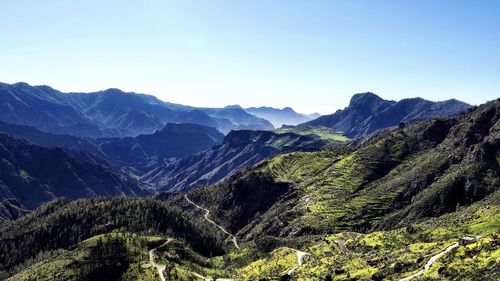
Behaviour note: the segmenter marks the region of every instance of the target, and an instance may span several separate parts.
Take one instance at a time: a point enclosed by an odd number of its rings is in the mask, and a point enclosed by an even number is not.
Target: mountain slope
[[[5,271],[12,273],[19,269],[15,266],[27,266],[35,264],[41,260],[46,260],[63,253],[68,253],[63,249],[72,250],[82,241],[107,232],[108,239],[118,235],[112,231],[123,231],[127,234],[124,242],[128,243],[140,238],[140,234],[160,235],[179,239],[203,255],[224,254],[223,238],[215,227],[198,224],[189,214],[184,214],[177,208],[155,199],[136,199],[125,197],[115,197],[113,198],[86,200],[81,199],[76,201],[58,200],[45,205],[36,211],[0,228],[0,272]],[[139,258],[140,254],[134,251],[126,253],[94,244],[93,248],[111,260],[121,260],[121,264],[102,260],[97,256],[87,259],[87,268],[92,271],[97,268],[106,267],[110,270],[128,266],[128,258]],[[89,280],[102,280],[106,273],[102,271]],[[65,263],[51,264],[60,270]],[[45,273],[38,277],[48,280]],[[81,277],[72,277],[78,280],[88,280]],[[146,252],[147,245],[142,245],[145,249],[140,249]],[[143,257],[143,262],[147,262],[147,256]],[[69,272],[63,271],[72,274],[76,268]],[[159,243],[148,243],[154,245]],[[74,262],[78,261],[70,258]]]
[[[0,132],[13,136],[24,138],[30,142],[41,146],[65,148],[68,154],[74,154],[78,151],[90,153],[118,168],[123,169],[132,175],[142,174],[159,163],[168,162],[175,158],[182,158],[202,151],[221,143],[224,135],[214,128],[193,124],[167,124],[163,129],[148,135],[144,134],[134,137],[97,139],[83,138],[70,135],[59,135],[46,133],[31,127],[0,122]]]
[[[74,158],[60,149],[42,147],[30,144],[23,140],[0,134],[0,197],[2,201],[3,208],[9,208],[4,202],[18,202],[18,208],[33,209],[48,201],[53,200],[60,196],[72,199],[125,194],[135,196],[148,194],[133,182],[107,166],[93,162]],[[13,213],[12,218],[17,217]],[[87,156],[90,160],[91,156]]]
[[[146,135],[140,135],[136,137],[115,138],[107,139],[98,139],[94,141],[99,148],[107,158],[114,164],[120,167],[130,167],[144,171],[153,164],[158,163],[162,163],[170,158],[182,158],[208,149],[222,142],[224,135],[214,128],[193,124],[172,124],[168,123],[162,130],[157,131],[153,134]]]
[[[455,100],[449,100],[441,102],[432,102],[420,98],[404,99],[398,102],[385,100],[372,93],[362,93],[353,96],[348,107],[333,114],[322,116],[314,120],[305,123],[304,125],[329,127],[336,131],[344,132],[349,138],[356,138],[368,135],[380,129],[396,126],[402,122],[408,122],[426,119],[439,116],[446,117],[452,117],[456,116],[470,107],[468,104]]]
[[[63,93],[46,86],[31,86],[25,83],[9,84],[0,83],[0,121],[13,124],[33,126],[43,131],[59,134],[69,134],[97,138],[103,137],[132,136],[151,133],[162,128],[168,123],[194,123],[214,127],[225,133],[233,129],[249,128],[254,129],[273,129],[272,125],[266,120],[247,113],[241,109],[221,108],[198,108],[163,102],[152,96],[134,93],[126,93],[118,89],[110,89],[103,91],[91,93]]]
[[[487,196],[499,189],[500,127],[500,99],[474,109],[458,119],[434,119],[413,124],[403,129],[388,130],[368,139],[339,150],[307,153],[299,152],[279,155],[247,171],[241,173],[215,186],[194,190],[189,196],[193,200],[210,209],[214,219],[232,232],[248,240],[263,234],[285,237],[346,231],[357,231],[364,232],[375,229],[385,229],[404,226],[418,220],[455,211],[460,206],[466,206]],[[248,208],[249,202],[271,202],[256,208]]]
[[[319,138],[313,135],[302,136],[297,134],[291,133],[276,134],[270,131],[260,131],[241,130],[237,131],[231,131],[224,139],[223,143],[205,151],[158,167],[141,178],[141,180],[157,187],[162,191],[186,191],[202,185],[212,184],[246,167],[249,167],[263,160],[282,152],[291,151],[309,151],[318,150],[327,146],[330,142]]]
[[[304,123],[315,118],[308,115],[302,114],[295,112],[292,108],[288,107],[281,109],[274,108],[270,107],[251,107],[243,110],[257,116],[268,120],[272,123],[274,127],[278,128],[284,125],[295,125],[299,124]]]

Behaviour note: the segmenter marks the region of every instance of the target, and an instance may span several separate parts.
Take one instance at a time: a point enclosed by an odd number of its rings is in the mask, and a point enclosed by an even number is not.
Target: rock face
[[[88,155],[79,159],[69,155],[60,148],[49,148],[33,145],[23,140],[0,134],[0,202],[0,212],[9,213],[13,219],[24,210],[36,208],[45,202],[53,200],[59,197],[65,197],[69,199],[121,195],[141,196],[149,193],[139,187],[135,182],[125,177],[108,166],[89,160],[93,157]],[[3,217],[9,217],[5,213]]]
[[[127,93],[117,89],[110,89],[103,91],[91,93],[63,93],[46,86],[32,86],[25,83],[9,84],[0,83],[0,121],[14,124],[31,126],[46,132],[96,138],[105,137],[121,137],[152,133],[163,128],[168,123],[193,123],[217,128],[221,132],[226,133],[233,129],[270,129],[274,128],[268,121],[250,114],[241,109],[227,108],[198,108],[164,102],[152,96],[134,93]]]
[[[162,191],[186,191],[198,186],[214,183],[246,167],[249,167],[263,160],[282,152],[293,151],[311,151],[318,150],[326,146],[329,142],[320,139],[312,135],[304,136],[292,133],[278,134],[268,131],[238,130],[240,131],[231,131],[224,139],[223,143],[200,153],[160,166],[140,179],[157,187]]]
[[[349,138],[356,138],[368,135],[380,129],[396,126],[403,122],[409,122],[427,119],[433,117],[454,117],[468,109],[470,105],[453,99],[441,102],[434,102],[425,100],[420,98],[404,99],[398,102],[385,100],[372,93],[362,93],[353,96],[348,107],[333,114],[322,116],[314,120],[305,123],[304,125],[329,127],[336,131],[344,132]]]

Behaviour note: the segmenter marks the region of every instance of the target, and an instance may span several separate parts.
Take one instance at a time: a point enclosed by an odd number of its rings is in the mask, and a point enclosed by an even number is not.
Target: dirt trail
[[[207,209],[195,203],[188,198],[187,195],[184,195],[184,198],[191,204],[197,208],[203,210],[205,213],[203,217],[206,220],[219,228],[223,232],[231,237],[234,245],[237,249],[240,249],[239,245],[238,245],[236,237],[230,233],[221,226],[209,218],[210,211]],[[287,273],[290,275],[299,267],[303,265],[303,260],[306,255],[309,255],[309,253],[301,251],[295,249],[291,249],[296,252],[297,258],[297,262],[298,266],[291,268]],[[199,278],[206,280],[212,280],[197,273],[192,272],[192,274],[198,277]],[[230,281],[234,279],[231,279],[219,278],[215,280],[224,281]]]
[[[172,238],[167,238],[167,241],[161,245],[150,250],[149,253],[149,263],[155,267],[156,267],[157,270],[160,276],[160,278],[162,281],[166,281],[164,276],[163,273],[166,268],[166,265],[162,265],[155,262],[154,255],[154,251],[159,248],[171,242],[172,240]]]
[[[212,224],[218,227],[221,231],[230,236],[234,245],[237,249],[240,249],[239,245],[238,245],[236,237],[232,234],[219,225],[215,222],[209,218],[210,211],[207,209],[195,203],[188,198],[186,194],[185,197],[184,195],[185,199],[191,204],[197,208],[203,210],[205,213],[203,217],[206,220]]]
[[[431,266],[442,256],[449,252],[455,248],[459,246],[458,242],[448,247],[443,251],[431,257],[427,263],[425,264],[424,269],[421,270],[416,273],[409,276],[405,278],[401,279],[398,280],[401,281],[408,281],[414,278],[423,274],[427,271],[428,271]]]

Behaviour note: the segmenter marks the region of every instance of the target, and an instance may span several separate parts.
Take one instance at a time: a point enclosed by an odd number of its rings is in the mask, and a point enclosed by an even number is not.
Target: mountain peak
[[[107,89],[103,91],[102,92],[102,93],[109,94],[124,94],[125,92],[120,89],[116,88],[111,88]]]
[[[228,105],[223,108],[230,109],[243,109],[241,106],[236,104],[237,105]]]
[[[366,92],[364,93],[360,93],[353,95],[353,96],[350,101],[349,107],[355,106],[372,105],[376,103],[379,103],[385,101],[377,95],[371,92]]]

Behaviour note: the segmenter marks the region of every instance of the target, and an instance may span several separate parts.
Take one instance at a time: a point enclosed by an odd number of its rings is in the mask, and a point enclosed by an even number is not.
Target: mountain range
[[[385,100],[372,93],[368,92],[354,95],[350,101],[349,106],[330,115],[325,115],[304,123],[303,125],[328,127],[336,131],[342,132],[347,136],[351,138],[356,138],[368,135],[378,130],[394,126],[398,126],[401,122],[406,123],[440,116],[445,117],[455,117],[469,108],[471,106],[455,99],[439,102],[434,102],[418,98],[404,99],[400,101],[395,101]]]
[[[384,130],[348,143],[311,151],[284,151],[249,168],[241,170],[213,185],[197,188],[185,193],[164,193],[143,199],[121,197],[75,201],[59,200],[50,203],[14,221],[0,224],[0,276],[14,280],[89,280],[103,278],[118,280],[165,280],[221,279],[246,280],[402,280],[416,278],[432,280],[497,280],[500,203],[500,99],[467,110],[458,117],[435,117]],[[272,145],[279,134],[243,131],[229,134],[219,146],[241,144],[247,146],[250,139]],[[24,147],[26,141],[14,140]]]
[[[295,112],[292,108],[288,107],[281,109],[269,107],[252,107],[243,109],[247,112],[270,121],[274,127],[278,128],[284,125],[297,125],[318,118],[320,115],[316,113],[308,115]]]
[[[176,192],[181,191],[185,192],[196,187],[212,184],[231,175],[240,170],[246,167],[250,167],[261,161],[269,158],[280,153],[294,151],[315,151],[323,149],[330,145],[334,145],[335,142],[322,139],[315,135],[301,135],[293,133],[286,133],[280,134],[269,131],[260,131],[241,130],[230,132],[221,144],[204,151],[160,166],[144,175],[140,180],[154,186],[160,191]]]
[[[242,109],[234,108],[198,108],[164,102],[153,96],[134,93],[126,93],[117,89],[109,89],[104,91],[91,93],[63,93],[48,86],[32,86],[25,83],[9,84],[0,83],[0,121],[8,123],[33,126],[43,131],[59,134],[68,134],[95,138],[132,136],[151,133],[164,127],[166,123],[192,123],[214,127],[225,134],[233,129],[273,129],[272,124],[268,121],[250,114]]]
[[[145,196],[149,192],[137,186],[137,184],[110,167],[102,164],[88,153],[85,157],[75,158],[59,148],[47,148],[31,144],[24,140],[15,138],[4,134],[0,134],[0,209],[1,219],[13,219],[28,210],[32,210],[46,202],[62,197],[70,199],[119,195]]]
[[[385,100],[372,93],[355,94],[345,109],[314,119],[289,109],[225,107],[221,108],[200,108],[164,102],[152,96],[111,89],[93,93],[62,93],[49,87],[19,84],[0,84],[0,280],[390,280],[498,280],[500,201],[500,98],[479,106],[471,106],[456,100],[433,102],[417,98],[394,101]]]

